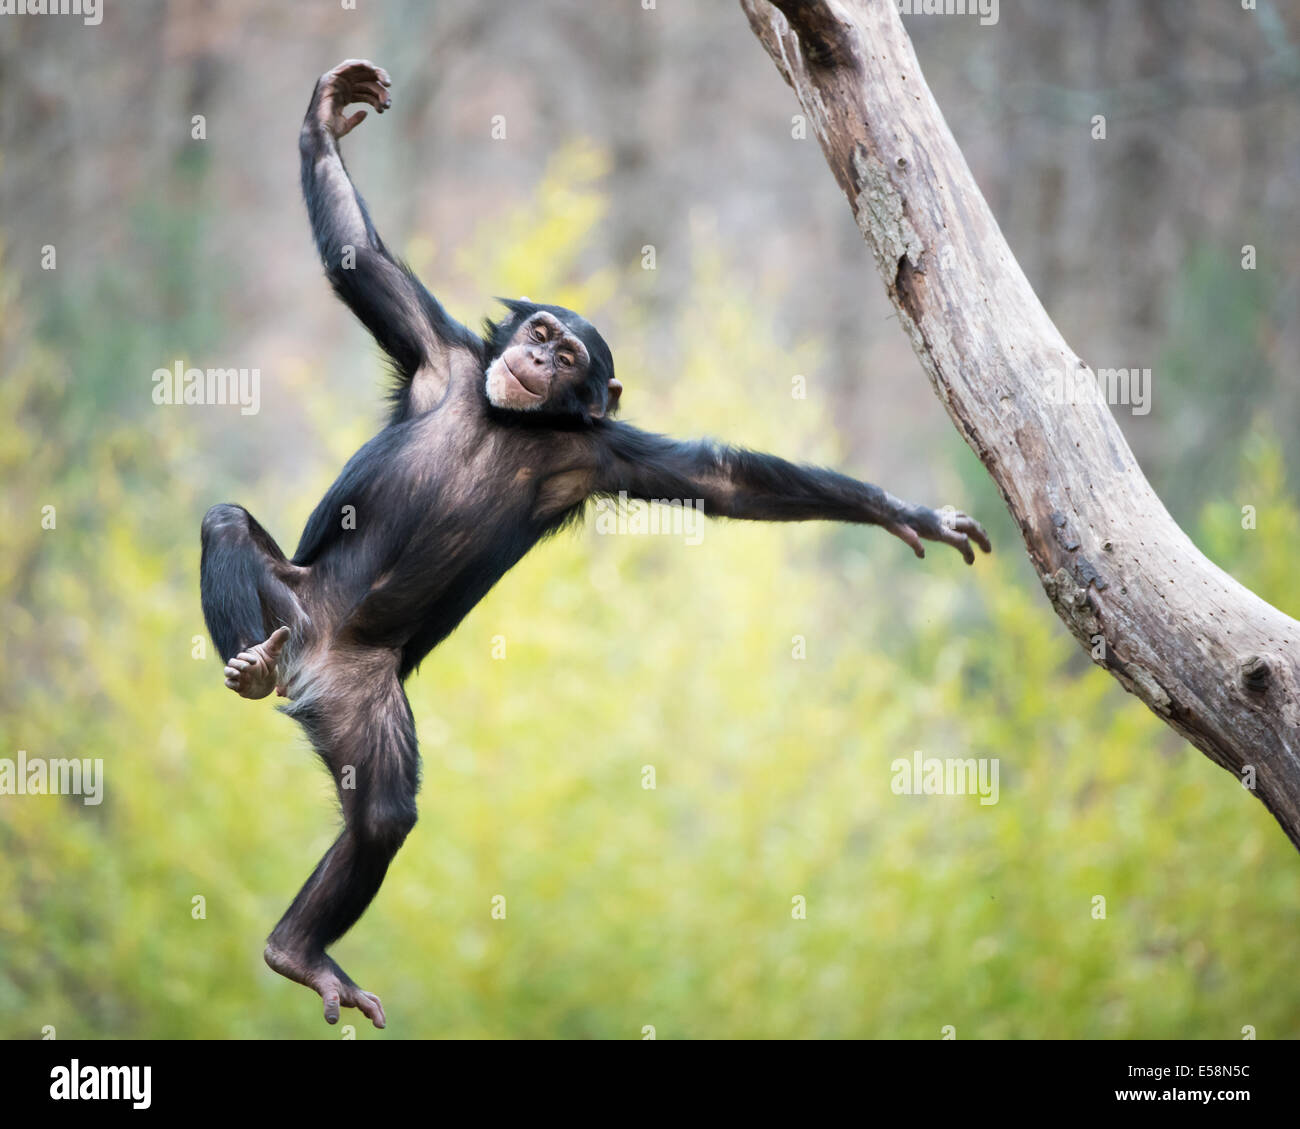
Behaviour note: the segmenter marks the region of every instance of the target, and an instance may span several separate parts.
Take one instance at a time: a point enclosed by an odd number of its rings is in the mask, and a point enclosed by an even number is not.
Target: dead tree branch
[[[998,486],[1021,530],[1031,559],[1055,610],[1091,656],[1179,733],[1241,781],[1253,768],[1256,793],[1300,847],[1300,625],[1247,590],[1198,551],[1150,487],[1104,400],[1076,395],[1094,376],[1052,323],[1007,245],[921,73],[893,0],[740,0],[754,31],[798,98],[882,274],[891,299],[939,398]]]

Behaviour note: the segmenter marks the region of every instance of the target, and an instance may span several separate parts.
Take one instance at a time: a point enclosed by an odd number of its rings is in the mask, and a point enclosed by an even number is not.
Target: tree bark
[[[1076,395],[1094,375],[1063,339],[1018,266],[927,86],[893,0],[740,0],[755,33],[796,95],[876,260],[902,324],[950,417],[989,471],[1021,529],[1031,560],[1057,613],[1092,657],[1182,736],[1257,792],[1294,844],[1300,843],[1300,625],[1246,589],[1199,552],[1153,492],[1104,401]]]

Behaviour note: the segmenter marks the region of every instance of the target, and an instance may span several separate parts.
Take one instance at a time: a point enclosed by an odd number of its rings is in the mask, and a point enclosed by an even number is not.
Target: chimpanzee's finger
[[[373,106],[381,113],[391,105],[391,98],[378,82],[363,82],[353,84],[351,91],[354,101],[363,101]]]
[[[954,526],[957,531],[968,534],[980,547],[986,553],[991,552],[991,543],[982,525],[976,520],[964,514],[959,514]]]
[[[341,138],[351,132],[367,115],[367,111],[360,110],[344,120],[335,137]]]

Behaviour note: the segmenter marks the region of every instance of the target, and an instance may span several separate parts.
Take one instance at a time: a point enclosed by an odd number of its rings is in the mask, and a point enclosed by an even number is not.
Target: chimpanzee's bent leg
[[[380,1028],[386,1023],[379,997],[360,989],[324,951],[356,922],[378,891],[392,859],[415,823],[419,769],[414,722],[397,674],[398,657],[394,652],[337,647],[323,656],[316,670],[299,673],[294,703],[284,710],[301,723],[335,779],[346,826],[318,865],[268,939],[264,956],[271,968],[290,979],[314,989],[322,996],[326,1021],[336,1023],[340,1007],[357,1007]]]
[[[305,571],[290,563],[270,536],[243,507],[226,504],[211,507],[202,523],[201,596],[205,619],[220,656],[228,661],[225,668],[226,686],[248,698],[262,698],[277,687],[277,661],[293,629],[305,621],[302,607],[290,584]]]

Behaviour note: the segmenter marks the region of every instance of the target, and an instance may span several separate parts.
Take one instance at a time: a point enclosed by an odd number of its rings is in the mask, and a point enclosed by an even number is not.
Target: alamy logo
[[[151,1103],[151,1066],[81,1066],[78,1059],[72,1059],[69,1066],[55,1066],[51,1071],[50,1097],[54,1100],[131,1100],[134,1109],[148,1109]]]
[[[595,508],[595,529],[598,534],[647,535],[681,535],[688,546],[697,546],[702,542],[704,521],[704,499],[654,499],[650,501],[630,498],[627,491],[620,491],[617,497],[597,497]]]
[[[1082,367],[1066,366],[1049,375],[1046,390],[1048,402],[1061,405],[1100,404],[1128,406],[1134,416],[1145,416],[1151,411],[1152,370],[1148,368],[1100,368],[1094,371]]]
[[[981,26],[997,25],[999,18],[999,0],[897,0],[900,14],[904,16],[925,15],[946,15],[955,16],[978,15]]]
[[[926,758],[918,749],[911,758],[895,758],[890,767],[894,775],[890,788],[895,794],[954,795],[979,795],[981,805],[990,806],[999,802],[999,760],[995,758]]]
[[[17,759],[0,758],[0,795],[81,795],[85,805],[98,805],[103,799],[103,759],[58,758],[50,760],[38,757],[29,758],[25,750],[18,750]]]
[[[103,14],[100,0],[0,0],[0,15],[79,15],[83,17],[83,23],[88,26],[97,26],[102,22]]]
[[[243,415],[256,415],[260,408],[260,368],[231,368],[185,369],[181,361],[177,359],[172,369],[158,368],[152,375],[152,401],[158,405],[217,405],[238,404]]]

